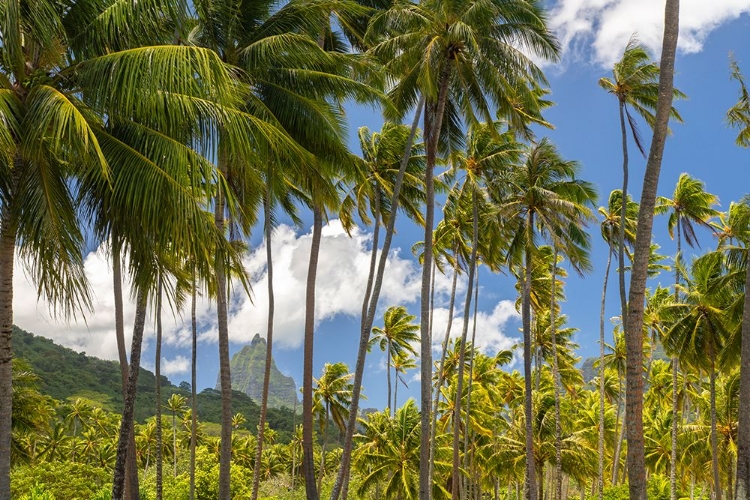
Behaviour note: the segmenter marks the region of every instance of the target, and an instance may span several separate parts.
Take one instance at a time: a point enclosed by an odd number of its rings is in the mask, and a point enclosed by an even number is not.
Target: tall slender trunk
[[[113,269],[113,287],[115,311],[115,330],[121,376],[123,402],[125,400],[127,391],[128,367],[124,330],[124,307],[122,287],[122,269],[121,242],[115,229],[111,233]],[[135,449],[135,433],[133,428],[129,437],[128,453],[126,459],[126,466],[125,470],[126,480],[124,494],[126,499],[135,500],[139,499],[139,480]]]
[[[473,223],[472,248],[469,266],[467,291],[463,314],[463,322],[459,355],[457,388],[454,405],[453,436],[452,500],[459,500],[460,494],[460,451],[459,441],[461,424],[461,401],[463,393],[463,381],[466,345],[471,308],[473,286],[477,257],[478,227],[478,202],[475,188],[472,193],[473,217]]]
[[[391,217],[388,219],[383,247],[378,264],[373,286],[371,296],[366,295],[363,304],[363,318],[352,390],[352,397],[340,465],[331,495],[331,500],[337,500],[342,493],[345,500],[348,492],[349,471],[354,433],[356,429],[356,422],[368,343],[381,289],[386,262],[394,232],[396,216],[399,204],[399,198],[405,172],[409,160],[414,139],[426,98],[422,96],[418,102],[412,127],[406,143],[404,154],[401,161],[391,199]],[[373,254],[378,251],[374,240]],[[366,305],[369,297],[369,309]]]
[[[13,302],[13,281],[16,233],[17,225],[6,206],[2,213],[2,223],[0,223],[0,296],[2,300],[0,304],[0,498],[10,499],[10,465],[12,429],[12,348]]]
[[[197,381],[197,316],[196,312],[197,300],[197,284],[194,270],[193,274],[191,304],[191,331],[192,335],[191,358],[191,429],[190,452],[190,500],[195,500],[195,474],[196,456],[197,434],[197,391],[196,387]]]
[[[220,440],[221,438],[219,478],[219,500],[230,500],[231,495],[230,482],[232,423],[231,373],[230,368],[228,322],[227,291],[227,272],[222,255],[218,252],[215,259],[216,289],[220,382],[222,409]],[[214,217],[214,221],[219,233],[223,235],[225,228],[225,220],[224,216],[225,202],[222,192],[217,188]],[[227,176],[226,153],[220,151],[218,164],[220,175]]]
[[[161,355],[162,333],[161,313],[162,297],[162,289],[161,276],[158,276],[159,282],[157,286],[156,309],[156,334],[155,357],[155,416],[156,426],[155,430],[156,446],[156,500],[161,500],[163,495],[163,446],[161,400]]]
[[[147,296],[145,291],[139,290],[137,295],[136,312],[135,316],[127,388],[120,428],[115,467],[113,474],[112,500],[122,500],[125,486],[125,466],[129,445],[129,435],[132,431],[134,418],[134,409],[137,387],[137,383],[140,365],[141,349],[147,309]]]
[[[537,487],[534,455],[533,438],[532,382],[531,377],[531,293],[532,247],[533,241],[534,211],[528,213],[526,224],[526,239],[525,262],[522,307],[522,316],[524,347],[524,380],[525,386],[524,403],[525,425],[525,445],[526,461],[525,480],[527,487],[527,500],[537,500],[538,496]]]
[[[619,436],[616,443],[614,458],[614,464],[612,474],[612,484],[618,484],[619,475],[618,474],[620,461],[620,457],[626,432],[626,423],[624,418],[620,427],[620,416],[621,412],[623,395],[622,382],[620,381],[618,390],[619,394],[618,399],[618,405],[616,419],[616,429],[619,429]],[[625,394],[625,398],[627,401],[627,395]]]
[[[329,412],[329,404],[327,401],[325,404],[325,419],[323,423],[323,440],[321,452],[321,463],[319,473],[318,481],[317,486],[319,492],[322,487],[322,483],[325,472],[325,457],[327,445]]]
[[[638,218],[637,230],[628,304],[628,311],[625,331],[627,348],[626,373],[626,419],[628,446],[627,452],[630,500],[646,500],[646,483],[643,426],[642,327],[643,322],[644,304],[655,202],[673,95],[674,64],[679,28],[679,0],[667,0],[665,8],[665,24],[660,67],[659,92],[653,137],[645,172]]]
[[[603,500],[604,476],[604,445],[605,423],[605,363],[604,359],[605,353],[605,309],[608,281],[612,258],[613,248],[611,238],[610,239],[608,249],[608,256],[604,279],[600,312],[600,336],[599,341],[600,345],[599,368],[599,395],[600,399],[599,406],[598,460],[598,499]]]
[[[715,355],[714,349],[711,348],[709,354],[711,361],[710,386],[710,396],[711,428],[710,434],[712,463],[713,483],[715,496],[714,497],[715,500],[722,500],[722,491],[718,461],[717,417],[716,402],[716,378]],[[712,336],[715,333],[711,332]]]
[[[291,491],[293,492],[295,488],[295,484],[296,476],[295,477],[296,468],[296,408],[298,400],[297,396],[295,394],[295,400],[293,406],[292,427],[291,458],[292,462],[291,473]]]
[[[391,396],[392,392],[391,377],[391,369],[392,361],[391,348],[392,348],[390,339],[388,339],[387,346],[387,366],[386,364],[387,372],[387,392],[388,412],[391,417],[394,413],[395,407],[391,407]],[[396,373],[396,377],[398,377],[398,373]],[[396,386],[398,381],[396,380]]]
[[[176,430],[177,432],[176,425],[176,410],[173,410],[172,417],[173,442],[173,478],[177,478],[177,447]]]
[[[314,206],[313,211],[313,229],[306,289],[306,301],[303,374],[303,451],[302,466],[305,479],[306,495],[307,500],[318,500],[319,494],[316,487],[313,454],[313,393],[312,389],[313,381],[313,349],[315,310],[315,291],[317,268],[320,248],[323,217],[321,208]]]
[[[267,413],[269,388],[270,384],[271,366],[273,362],[272,352],[275,306],[275,299],[273,281],[272,225],[271,214],[273,203],[271,189],[273,170],[269,164],[264,203],[264,222],[266,245],[268,300],[268,310],[266,344],[266,350],[260,412],[258,427],[257,445],[253,476],[253,482],[251,500],[257,500],[259,487],[261,468],[261,461],[265,435],[265,425]]]
[[[472,346],[471,357],[469,361],[469,384],[467,394],[466,412],[467,416],[466,425],[466,430],[464,434],[464,449],[469,451],[469,434],[471,429],[470,425],[471,421],[468,417],[471,408],[474,364],[475,358],[475,343],[477,327],[478,305],[479,275],[477,270],[474,287],[474,301],[473,320],[471,346]],[[471,462],[474,463],[474,447],[472,447],[472,453]],[[469,469],[468,461],[465,456],[465,469]],[[477,483],[481,482],[477,479]]]
[[[750,496],[750,293],[746,293],[744,300],[741,331],[740,382],[739,391],[737,458],[735,500],[748,500]],[[745,279],[745,290],[750,290],[750,247],[746,250],[747,260]]]
[[[561,455],[562,449],[562,434],[560,408],[560,389],[561,383],[558,362],[556,332],[556,284],[557,262],[558,251],[557,246],[553,244],[553,259],[551,291],[550,332],[551,332],[553,363],[554,402],[555,406],[555,483],[554,500],[562,500],[562,459]]]
[[[429,106],[425,116],[426,159],[425,178],[426,202],[424,247],[421,294],[421,346],[420,379],[421,429],[419,479],[419,500],[430,500],[432,495],[432,479],[430,475],[431,411],[432,363],[430,316],[429,296],[433,255],[434,203],[434,169],[446,102],[447,102],[451,62],[446,61],[439,79],[439,90],[437,103]]]
[[[625,259],[624,255],[625,239],[625,229],[627,214],[627,203],[629,175],[629,159],[627,143],[627,130],[625,120],[625,103],[621,98],[619,101],[619,114],[621,129],[621,137],[623,157],[623,173],[622,200],[620,214],[620,223],[618,229],[618,270],[620,299],[623,330],[627,328],[627,295],[625,279]]]
[[[674,354],[671,359],[672,377],[672,411],[671,434],[670,475],[670,500],[676,500],[676,480],[677,458],[677,438],[679,414],[678,411],[678,359]],[[675,303],[679,303],[679,292],[678,287],[680,283],[681,249],[681,215],[677,211],[677,220],[676,224],[677,234],[677,252],[675,260],[675,282],[674,297]]]
[[[433,405],[434,410],[432,416],[431,430],[432,442],[430,449],[430,476],[431,478],[434,470],[434,458],[436,442],[437,410],[441,393],[441,389],[444,381],[444,368],[446,355],[448,347],[454,312],[455,301],[457,282],[459,271],[458,246],[457,243],[454,249],[454,265],[450,299],[449,298],[448,317],[444,339],[441,345],[441,357],[438,369],[438,376]]]

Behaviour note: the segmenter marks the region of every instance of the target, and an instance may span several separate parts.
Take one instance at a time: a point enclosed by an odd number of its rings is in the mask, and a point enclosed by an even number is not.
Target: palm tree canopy
[[[679,178],[672,198],[658,197],[655,210],[655,214],[663,214],[669,212],[668,229],[670,237],[674,239],[674,232],[678,223],[687,244],[692,247],[698,244],[695,232],[695,225],[710,228],[710,219],[719,215],[718,211],[713,208],[719,202],[718,197],[705,191],[705,184],[701,181],[692,177],[686,173],[682,173]]]

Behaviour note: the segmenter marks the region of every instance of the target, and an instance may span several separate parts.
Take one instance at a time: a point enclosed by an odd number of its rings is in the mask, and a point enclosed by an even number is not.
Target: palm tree
[[[405,114],[423,95],[426,101],[423,126],[426,148],[426,171],[425,175],[426,205],[421,301],[421,386],[422,434],[420,481],[420,498],[430,498],[429,456],[432,371],[429,298],[432,264],[432,235],[434,227],[434,170],[439,143],[452,140],[443,131],[443,116],[450,116],[449,125],[454,125],[461,115],[470,124],[477,122],[477,115],[490,122],[496,109],[522,131],[531,117],[539,118],[538,96],[534,91],[544,79],[537,67],[517,47],[519,42],[531,53],[553,60],[558,52],[557,43],[545,26],[543,14],[537,3],[524,1],[431,0],[420,4],[402,3],[374,16],[365,40],[374,42],[371,52],[384,63],[386,70],[399,80],[389,93],[400,112]],[[503,78],[494,70],[498,66],[504,67]]]
[[[674,239],[676,228],[677,251],[675,258],[675,301],[679,301],[678,292],[680,281],[682,235],[684,234],[685,241],[690,247],[694,247],[698,242],[695,234],[694,225],[710,228],[710,219],[718,215],[718,211],[711,208],[718,203],[718,197],[706,192],[704,183],[684,173],[679,177],[672,199],[660,197],[656,201],[655,214],[663,214],[669,212],[668,229],[670,237]],[[675,500],[676,496],[677,435],[678,414],[677,399],[677,387],[676,383],[678,368],[676,355],[672,360],[673,366],[673,382],[672,387],[673,411],[674,415],[671,420],[672,430],[672,452],[670,464],[670,483],[671,499]]]
[[[402,375],[406,373],[406,370],[413,369],[417,367],[415,358],[404,352],[393,358],[392,363],[395,372],[394,395],[393,407],[398,409],[397,398],[398,383],[401,382],[404,387],[408,389],[408,385]]]
[[[599,421],[600,425],[598,447],[599,458],[598,471],[598,492],[599,500],[603,499],[604,477],[604,437],[605,403],[604,399],[605,379],[604,374],[605,338],[605,306],[609,274],[612,256],[615,251],[615,244],[620,247],[619,241],[620,233],[619,229],[622,218],[622,191],[616,189],[610,193],[607,207],[600,207],[598,211],[603,218],[601,225],[601,235],[608,245],[608,255],[602,292],[602,300],[600,310],[600,357],[599,388],[600,394]],[[635,237],[635,219],[637,215],[638,205],[627,196],[626,206],[625,229],[624,236],[626,245],[632,247]]]
[[[565,252],[571,265],[579,271],[588,270],[589,264],[586,253],[590,243],[589,236],[581,225],[592,215],[589,208],[596,196],[594,188],[588,183],[575,178],[581,166],[576,162],[563,160],[552,143],[545,139],[529,148],[522,165],[500,181],[505,185],[501,209],[514,224],[516,234],[511,243],[510,254],[523,261],[523,277],[522,312],[524,351],[526,450],[526,480],[531,500],[536,500],[537,496],[533,455],[533,428],[531,373],[531,273],[534,257],[538,250],[536,244],[539,236],[546,237],[558,248]]]
[[[731,328],[725,311],[732,301],[731,290],[727,287],[717,286],[717,279],[725,272],[723,256],[720,252],[711,252],[693,261],[691,276],[681,301],[666,308],[668,314],[673,316],[673,323],[665,335],[664,342],[666,350],[674,356],[678,356],[686,363],[698,369],[708,369],[710,376],[710,396],[712,464],[714,493],[717,500],[721,500],[721,486],[719,473],[716,425],[716,374],[718,358],[727,340],[728,332]]]
[[[173,456],[173,477],[177,477],[177,431],[176,420],[178,413],[181,414],[186,410],[186,398],[176,393],[171,395],[166,404],[166,408],[172,413],[173,448],[174,451]]]
[[[739,414],[738,437],[736,500],[747,500],[750,496],[750,424],[748,420],[750,416],[750,293],[745,298],[741,334],[742,342],[740,378]],[[738,102],[727,112],[727,120],[729,124],[740,130],[735,144],[742,147],[750,147],[750,96],[743,76],[737,63],[732,61],[732,77],[740,84],[740,94]],[[746,225],[742,227],[742,240],[746,248],[750,248],[745,238],[747,227]],[[747,287],[750,282],[750,266],[747,266],[745,282]],[[745,199],[743,205],[747,205]]]
[[[623,167],[623,185],[621,191],[626,197],[628,192],[629,168],[627,128],[625,120],[626,116],[634,141],[641,152],[645,157],[645,150],[641,140],[636,121],[630,112],[631,108],[638,114],[644,118],[649,126],[653,127],[655,122],[654,111],[656,107],[658,95],[659,67],[653,62],[647,49],[633,35],[627,44],[622,57],[613,67],[613,80],[604,77],[599,80],[599,85],[608,92],[616,96],[618,100],[620,124],[622,139]],[[625,276],[625,227],[621,225],[619,229],[618,248],[619,280],[621,309],[623,324],[627,325],[627,310]],[[620,204],[620,217],[624,220],[627,216],[627,204]],[[674,99],[686,97],[678,89],[672,89]],[[673,118],[681,122],[681,118],[675,108],[672,107],[670,113]]]
[[[651,244],[655,201],[664,147],[668,133],[668,123],[673,110],[672,103],[674,95],[674,64],[679,27],[679,0],[667,0],[665,8],[665,21],[659,77],[658,96],[651,145],[646,166],[637,225],[636,239],[628,300],[628,308],[624,325],[627,345],[626,406],[626,417],[628,448],[627,456],[630,499],[637,500],[646,500],[646,483],[644,457],[643,424],[642,330],[644,302]]]
[[[384,318],[384,327],[373,327],[373,336],[369,343],[370,347],[377,343],[381,350],[386,352],[387,360],[386,364],[387,370],[387,407],[390,415],[396,409],[395,402],[391,407],[391,378],[390,369],[393,364],[391,359],[408,354],[417,355],[413,343],[419,340],[419,325],[413,323],[417,316],[409,315],[405,307],[401,306],[392,306],[385,311]]]
[[[346,364],[340,362],[333,364],[325,363],[321,377],[315,381],[316,385],[314,395],[314,410],[319,416],[319,423],[323,436],[323,446],[321,457],[320,475],[318,479],[318,491],[325,471],[325,452],[327,441],[328,422],[331,417],[341,434],[344,433],[352,396],[352,386],[351,382],[352,374],[348,372],[348,368]]]

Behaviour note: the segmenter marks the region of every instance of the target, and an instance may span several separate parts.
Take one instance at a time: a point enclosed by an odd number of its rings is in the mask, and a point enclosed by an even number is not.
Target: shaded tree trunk
[[[159,276],[159,282],[157,290],[156,307],[156,334],[155,357],[155,414],[156,426],[155,430],[156,444],[156,500],[161,500],[163,495],[163,446],[161,400],[161,372],[160,370],[161,360],[162,329],[161,316],[162,292],[161,277]]]
[[[264,204],[264,221],[266,244],[267,274],[268,288],[268,310],[266,344],[266,351],[260,413],[258,427],[257,445],[253,476],[252,500],[257,500],[260,480],[262,451],[263,451],[270,382],[271,368],[273,360],[272,355],[275,301],[273,281],[272,225],[271,214],[273,202],[271,188],[273,169],[269,165]]]
[[[17,224],[6,206],[2,212],[2,222],[0,226],[0,296],[2,300],[0,304],[0,498],[10,499],[10,465],[12,433],[12,336],[13,314],[13,283],[15,248]]]
[[[739,390],[737,462],[735,496],[736,500],[748,500],[750,496],[750,293],[745,293],[744,304],[742,319],[741,336],[740,385]],[[745,290],[750,290],[750,265],[746,265]],[[750,246],[746,251],[750,263]]]
[[[627,348],[626,373],[626,420],[628,445],[627,456],[630,499],[635,500],[646,500],[646,482],[644,450],[643,422],[642,331],[645,293],[655,202],[673,95],[674,65],[679,27],[679,0],[667,0],[665,8],[665,24],[660,67],[659,92],[653,137],[645,173],[638,218],[637,230],[628,304],[628,311],[625,332]]]
[[[405,172],[410,156],[412,147],[425,101],[424,95],[419,100],[411,130],[405,148],[391,199],[391,216],[387,223],[384,242],[374,279],[371,295],[369,295],[369,285],[364,298],[361,329],[352,390],[352,397],[340,466],[331,495],[331,500],[337,500],[342,491],[345,500],[348,492],[349,471],[361,389],[368,343],[382,284],[385,266],[393,237],[399,198]],[[376,241],[374,239],[371,261],[371,269],[377,253]]]
[[[604,279],[600,312],[600,336],[599,341],[600,345],[599,368],[599,394],[600,400],[599,409],[598,462],[598,482],[597,484],[599,500],[603,500],[604,474],[604,445],[605,423],[605,382],[604,378],[605,370],[605,309],[607,288],[613,250],[612,243],[610,240],[608,250],[608,256]]]
[[[463,314],[463,321],[458,368],[457,388],[454,405],[453,438],[452,491],[452,500],[459,500],[460,494],[460,468],[459,447],[461,412],[461,402],[463,391],[463,381],[466,345],[471,308],[473,285],[475,274],[477,255],[478,229],[478,203],[476,190],[472,193],[473,215],[473,225],[472,248],[469,267],[467,291]]]
[[[524,399],[526,468],[525,472],[527,489],[526,495],[528,500],[537,500],[538,497],[534,456],[533,437],[532,383],[531,376],[531,363],[532,359],[531,346],[531,283],[532,253],[531,249],[534,223],[534,212],[529,212],[526,224],[526,243],[522,309],[522,317],[524,345],[524,378],[525,390]]]
[[[140,365],[141,349],[147,309],[147,296],[143,290],[138,291],[129,369],[127,388],[120,428],[115,467],[113,477],[112,500],[120,500],[124,499],[125,475],[125,464],[129,446],[129,436],[133,431],[134,409],[137,387],[137,383]]]
[[[434,169],[445,107],[447,100],[451,65],[448,61],[444,66],[439,81],[439,90],[437,103],[428,105],[425,114],[426,164],[425,180],[426,200],[424,250],[421,291],[421,340],[420,385],[421,429],[419,479],[419,500],[431,500],[432,481],[430,474],[431,414],[432,360],[430,327],[429,320],[431,311],[429,297],[433,256],[434,204],[435,200],[434,185]]]
[[[718,458],[717,420],[716,399],[716,379],[715,356],[712,348],[710,354],[711,362],[710,387],[710,396],[711,428],[710,432],[711,450],[712,466],[715,500],[722,500],[722,489],[721,485]]]
[[[302,468],[305,479],[306,495],[307,500],[318,500],[319,496],[315,481],[315,474],[313,456],[313,392],[312,388],[313,382],[313,350],[315,307],[315,291],[317,267],[320,248],[323,219],[322,210],[314,205],[313,212],[314,221],[313,226],[311,247],[306,290],[306,302],[304,348],[303,385],[303,449]]]
[[[558,363],[556,333],[556,284],[557,262],[558,251],[556,246],[553,244],[553,266],[552,271],[550,325],[552,345],[554,398],[555,410],[555,481],[554,500],[562,500],[562,460],[561,456],[562,446],[562,434],[560,408],[560,387],[561,383]]]
[[[196,457],[197,435],[197,391],[196,387],[197,383],[197,316],[196,312],[197,300],[197,286],[195,272],[193,272],[191,306],[191,328],[192,336],[191,359],[191,429],[190,452],[190,500],[195,500],[195,475]]]
[[[679,416],[678,411],[678,359],[675,354],[671,359],[672,377],[672,411],[671,434],[670,473],[670,500],[676,500],[676,480],[677,458],[677,436]],[[675,303],[679,303],[679,292],[678,287],[680,283],[681,251],[681,217],[678,211],[676,224],[677,236],[677,254],[675,260],[675,284],[674,297]]]
[[[219,500],[231,500],[230,483],[232,420],[231,373],[230,368],[228,322],[227,293],[227,273],[223,256],[217,253],[215,261],[217,315],[220,383],[222,408],[221,427],[220,440],[221,438],[219,477]],[[223,235],[225,227],[224,211],[225,207],[225,200],[220,190],[218,190],[215,205],[214,221],[219,233]],[[220,151],[218,163],[220,174],[226,176],[227,168],[225,154]]]

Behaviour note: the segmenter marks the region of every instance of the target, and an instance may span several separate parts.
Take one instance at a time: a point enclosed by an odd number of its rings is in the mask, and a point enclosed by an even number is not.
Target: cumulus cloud
[[[493,354],[501,350],[508,350],[520,339],[508,333],[508,325],[521,318],[511,300],[500,300],[490,312],[479,311],[477,317],[477,324],[475,344],[478,349],[487,354]],[[434,311],[433,324],[433,349],[440,349],[448,323],[448,309],[439,308]],[[463,325],[463,317],[453,317],[450,334],[451,338],[456,338],[461,336]],[[471,340],[474,324],[473,316],[469,321],[467,338]]]
[[[621,55],[625,45],[632,34],[637,31],[638,38],[656,54],[660,51],[663,28],[665,0],[558,0],[550,14],[550,26],[557,34],[569,58],[592,58],[596,63],[609,68]],[[750,12],[750,0],[724,0],[708,2],[704,0],[682,0],[680,7],[680,24],[679,49],[685,53],[700,52],[708,35],[722,24],[737,18],[744,13]]]
[[[86,320],[60,324],[50,313],[44,300],[37,300],[36,288],[27,280],[21,265],[17,263],[14,281],[15,290],[14,303],[16,324],[30,331],[49,337],[66,346],[106,359],[117,359],[114,319],[113,281],[111,265],[103,248],[86,256],[85,269],[94,297],[93,312],[86,315]],[[316,320],[318,324],[340,315],[359,317],[369,267],[372,234],[356,229],[351,237],[346,234],[338,220],[332,220],[323,230],[316,291]],[[281,225],[272,235],[275,297],[275,342],[279,347],[294,348],[301,344],[304,331],[305,287],[311,239],[311,233],[298,234],[291,226]],[[257,332],[265,337],[268,305],[265,241],[245,257],[245,265],[252,279],[252,300],[238,290],[232,296],[229,321],[230,340],[239,343],[248,343]],[[388,257],[380,302],[383,310],[389,305],[415,305],[419,299],[421,283],[421,268],[410,254],[403,255],[399,249],[393,249]],[[189,348],[192,335],[189,310],[173,314],[167,309],[163,315],[163,336],[165,345],[177,348]],[[204,297],[199,297],[196,309],[200,342],[216,342],[215,306]],[[135,306],[129,296],[130,287],[127,282],[123,283],[126,343],[129,352]],[[436,300],[438,304],[446,303],[450,288],[450,278],[439,274],[436,278]],[[145,333],[145,342],[153,342],[153,319],[149,318]],[[465,290],[465,279],[459,279],[458,292]]]
[[[161,371],[162,373],[167,376],[178,374],[188,373],[190,369],[190,362],[185,356],[179,355],[172,359],[162,358]]]

